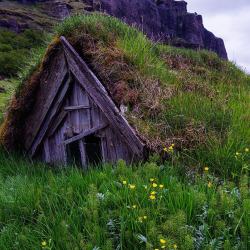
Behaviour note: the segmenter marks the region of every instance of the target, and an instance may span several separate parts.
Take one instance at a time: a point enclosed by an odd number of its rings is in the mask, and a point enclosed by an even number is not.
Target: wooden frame
[[[60,39],[63,45],[65,54],[70,72],[75,76],[78,81],[88,93],[105,115],[110,122],[110,123],[114,128],[118,129],[123,139],[135,154],[142,155],[143,153],[144,144],[142,143],[136,135],[135,132],[123,116],[119,111],[103,86],[87,65],[78,54],[65,38],[63,35]]]
[[[65,111],[71,111],[83,109],[90,109],[91,107],[83,105],[78,105],[80,106],[69,106],[64,108]]]
[[[69,87],[70,79],[67,82],[66,80],[64,87],[63,85],[60,93],[59,91],[57,98],[54,99],[55,104],[53,108],[49,110],[49,111],[47,114],[47,118],[44,122],[42,127],[38,133],[38,134],[30,150],[31,157],[32,156],[35,154],[36,150],[44,137],[47,131],[52,120],[56,114],[60,106],[61,105],[66,93],[67,92]]]
[[[86,165],[85,146],[83,142],[84,137],[101,131],[101,150],[104,162],[107,159],[117,159],[122,155],[126,155],[127,159],[132,159],[135,155],[138,160],[143,158],[144,143],[139,139],[134,130],[129,124],[112,100],[104,87],[82,59],[64,37],[60,37],[61,41],[66,63],[68,72],[62,71],[59,75],[59,79],[62,79],[61,84],[57,83],[56,88],[53,93],[49,93],[50,97],[48,108],[44,110],[39,121],[41,124],[38,131],[33,140],[28,152],[31,156],[35,155],[38,148],[42,142],[44,148],[46,161],[50,161],[48,153],[49,147],[49,143],[48,138],[52,137],[66,118],[75,117],[75,114],[79,114],[85,110],[88,112],[86,117],[92,125],[87,125],[83,132],[76,126],[72,126],[74,130],[70,137],[61,141],[62,147],[66,148],[66,145],[78,141],[79,147],[81,153],[82,163],[85,169],[88,167]],[[64,101],[69,92],[72,79],[76,79],[73,83],[82,88],[87,97],[87,101],[79,102]],[[82,117],[76,116],[74,123],[80,123]],[[115,140],[116,145],[120,145],[115,149],[112,140]],[[72,90],[74,94],[78,93],[74,86]],[[122,147],[123,143],[129,148]],[[70,77],[65,81],[66,75]],[[99,118],[101,112],[103,118]],[[55,142],[58,143],[58,137]]]
[[[66,140],[62,143],[67,144],[68,144],[82,139],[87,136],[95,133],[96,132],[105,128],[109,125],[107,124],[103,124],[99,126],[94,128],[90,129],[89,130],[79,134],[80,135],[77,135],[71,138]]]

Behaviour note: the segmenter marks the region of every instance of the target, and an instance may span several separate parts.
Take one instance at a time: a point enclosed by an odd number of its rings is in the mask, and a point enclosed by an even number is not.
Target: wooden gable
[[[31,141],[28,151],[31,156],[38,156],[43,160],[49,163],[65,164],[74,158],[75,161],[79,162],[85,167],[94,161],[105,162],[114,162],[120,159],[124,159],[129,163],[136,159],[141,159],[143,156],[144,145],[136,135],[134,131],[115,105],[103,86],[86,64],[64,37],[61,40],[65,57],[60,62],[63,66],[56,73],[56,82],[47,95],[49,97],[43,102],[45,103],[43,111],[37,118],[36,128],[33,128],[33,134],[30,135]],[[66,59],[66,63],[62,62]],[[58,81],[61,81],[59,85]]]

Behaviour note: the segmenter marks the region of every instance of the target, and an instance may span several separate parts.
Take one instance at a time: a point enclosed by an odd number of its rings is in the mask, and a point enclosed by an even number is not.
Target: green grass
[[[66,20],[57,27],[57,34],[65,36],[76,45],[107,88],[114,87],[122,80],[131,91],[123,96],[138,94],[138,99],[134,102],[128,97],[122,101],[130,108],[126,118],[155,146],[156,151],[169,160],[164,162],[158,155],[151,156],[149,161],[137,166],[126,166],[122,160],[115,167],[108,164],[84,172],[72,166],[60,169],[29,161],[19,156],[10,155],[0,151],[0,250],[59,249],[109,250],[114,249],[163,249],[159,239],[166,239],[166,249],[205,249],[246,250],[250,248],[250,212],[249,167],[250,154],[248,150],[250,144],[249,113],[249,98],[250,78],[231,63],[223,61],[211,52],[179,49],[164,45],[151,43],[144,35],[113,18],[97,15],[75,16]],[[29,66],[18,72],[20,79],[18,91],[38,66],[44,48],[37,51],[29,62]],[[8,91],[0,96],[0,112],[2,113],[11,93],[16,85],[16,81],[5,80],[0,82]],[[174,151],[167,154],[162,152],[163,147],[168,146],[174,141]],[[156,191],[155,200],[149,199],[152,191]],[[204,171],[205,166],[209,167],[209,171]]]
[[[176,48],[166,45],[153,43],[143,34],[112,17],[96,14],[91,15],[77,15],[67,19],[56,27],[56,36],[64,35],[78,48],[78,52],[86,59],[93,70],[110,92],[117,103],[127,105],[128,109],[126,117],[145,139],[152,150],[162,154],[163,148],[174,143],[176,151],[180,152],[179,162],[197,170],[201,169],[207,164],[215,174],[225,177],[230,177],[240,174],[242,169],[235,157],[236,151],[242,151],[250,145],[250,77],[236,67],[233,63],[221,60],[216,54],[206,51],[198,51]],[[18,92],[40,62],[45,49],[37,49],[33,56],[26,62],[31,67],[24,67],[18,74],[22,80],[18,88]],[[119,87],[120,83],[125,91],[120,93]],[[119,99],[115,96],[114,92],[118,93]],[[250,161],[250,157],[245,161]]]
[[[0,29],[0,75],[7,77],[16,77],[20,71],[22,71],[25,65],[29,62],[32,55],[33,51],[39,49],[45,43],[46,37],[45,33],[41,31],[31,30],[27,30],[22,33],[18,34],[8,30],[4,29]]]
[[[249,180],[247,176],[242,176],[238,186],[226,181],[221,183],[208,172],[198,176],[193,176],[192,182],[178,173],[182,170],[167,164],[159,166],[152,162],[148,162],[138,167],[128,167],[121,161],[114,167],[105,164],[101,169],[93,169],[85,173],[75,168],[62,169],[54,170],[40,164],[35,163],[31,164],[19,157],[9,156],[1,152],[0,159],[0,249],[42,249],[41,243],[45,241],[47,245],[46,249],[150,249],[161,248],[160,239],[166,239],[166,249],[174,249],[175,244],[181,249],[248,249],[250,242],[250,216],[249,211],[250,205]],[[156,192],[154,201],[149,198],[152,191]],[[157,187],[153,187],[153,183],[157,183]],[[134,184],[134,190],[129,186]],[[211,183],[211,188],[207,185]],[[161,183],[164,187],[160,188]]]
[[[11,98],[15,92],[15,90],[18,85],[18,81],[15,79],[7,79],[5,80],[0,80],[0,86],[3,90],[2,94],[1,92],[0,95],[0,120],[1,122],[3,118],[3,114],[6,110],[8,104]]]
[[[201,167],[208,164],[213,172],[222,176],[234,176],[242,171],[235,157],[235,152],[250,146],[250,77],[230,62],[221,60],[215,53],[176,48],[161,44],[152,43],[143,34],[114,18],[96,14],[87,16],[75,16],[67,19],[56,28],[57,34],[66,36],[73,43],[83,45],[81,52],[104,83],[111,93],[117,84],[121,82],[130,90],[120,94],[125,97],[116,101],[129,106],[129,111],[126,115],[128,119],[147,140],[152,148],[160,153],[165,146],[175,143],[177,150],[184,152],[181,158],[184,164]],[[136,96],[136,100],[132,99]]]

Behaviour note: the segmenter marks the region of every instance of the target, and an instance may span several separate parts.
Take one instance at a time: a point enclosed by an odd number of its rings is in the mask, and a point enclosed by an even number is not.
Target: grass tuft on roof
[[[103,14],[73,15],[57,26],[55,31],[57,39],[61,36],[65,36],[101,80],[118,106],[123,105],[127,106],[126,118],[133,125],[152,151],[164,155],[163,148],[175,143],[175,155],[174,160],[183,162],[187,169],[195,171],[207,166],[217,174],[229,176],[242,172],[242,162],[239,157],[235,157],[236,152],[243,152],[250,144],[250,77],[232,63],[221,59],[214,53],[207,51],[198,51],[176,48],[151,41],[142,33],[135,28],[130,27],[117,19]],[[51,51],[58,43],[53,42],[43,61],[52,60]],[[29,82],[39,70],[44,69],[44,62],[34,74],[24,82]],[[17,126],[13,122],[4,127],[8,130],[8,126]],[[22,90],[16,100],[22,98]],[[10,106],[9,115],[14,110]],[[249,153],[245,160],[249,160]],[[20,112],[21,107],[15,111]],[[38,79],[35,84],[40,84]]]

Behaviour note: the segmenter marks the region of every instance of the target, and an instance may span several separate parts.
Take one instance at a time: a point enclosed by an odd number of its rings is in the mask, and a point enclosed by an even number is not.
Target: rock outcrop
[[[92,4],[94,10],[104,11],[125,21],[130,24],[133,24],[138,26],[151,38],[155,40],[160,40],[172,44],[172,45],[200,49],[205,49],[214,51],[222,58],[227,59],[227,54],[223,40],[218,38],[206,29],[204,28],[203,23],[202,16],[195,13],[187,13],[187,4],[185,1],[163,0],[118,0],[120,1],[112,0],[102,0],[98,2],[89,0],[90,4]]]
[[[134,25],[138,27],[153,40],[160,41],[176,46],[197,49],[206,49],[216,52],[222,59],[227,59],[227,54],[223,40],[218,38],[204,27],[202,17],[196,13],[187,13],[187,4],[185,1],[167,0],[80,0],[85,6],[85,11],[99,11],[104,12],[123,20],[129,24]],[[72,8],[71,4],[75,1],[55,0],[50,1],[46,0],[20,0],[18,1],[24,4],[39,2],[43,2],[48,10],[48,14],[56,18],[61,19],[69,15],[73,8]]]

